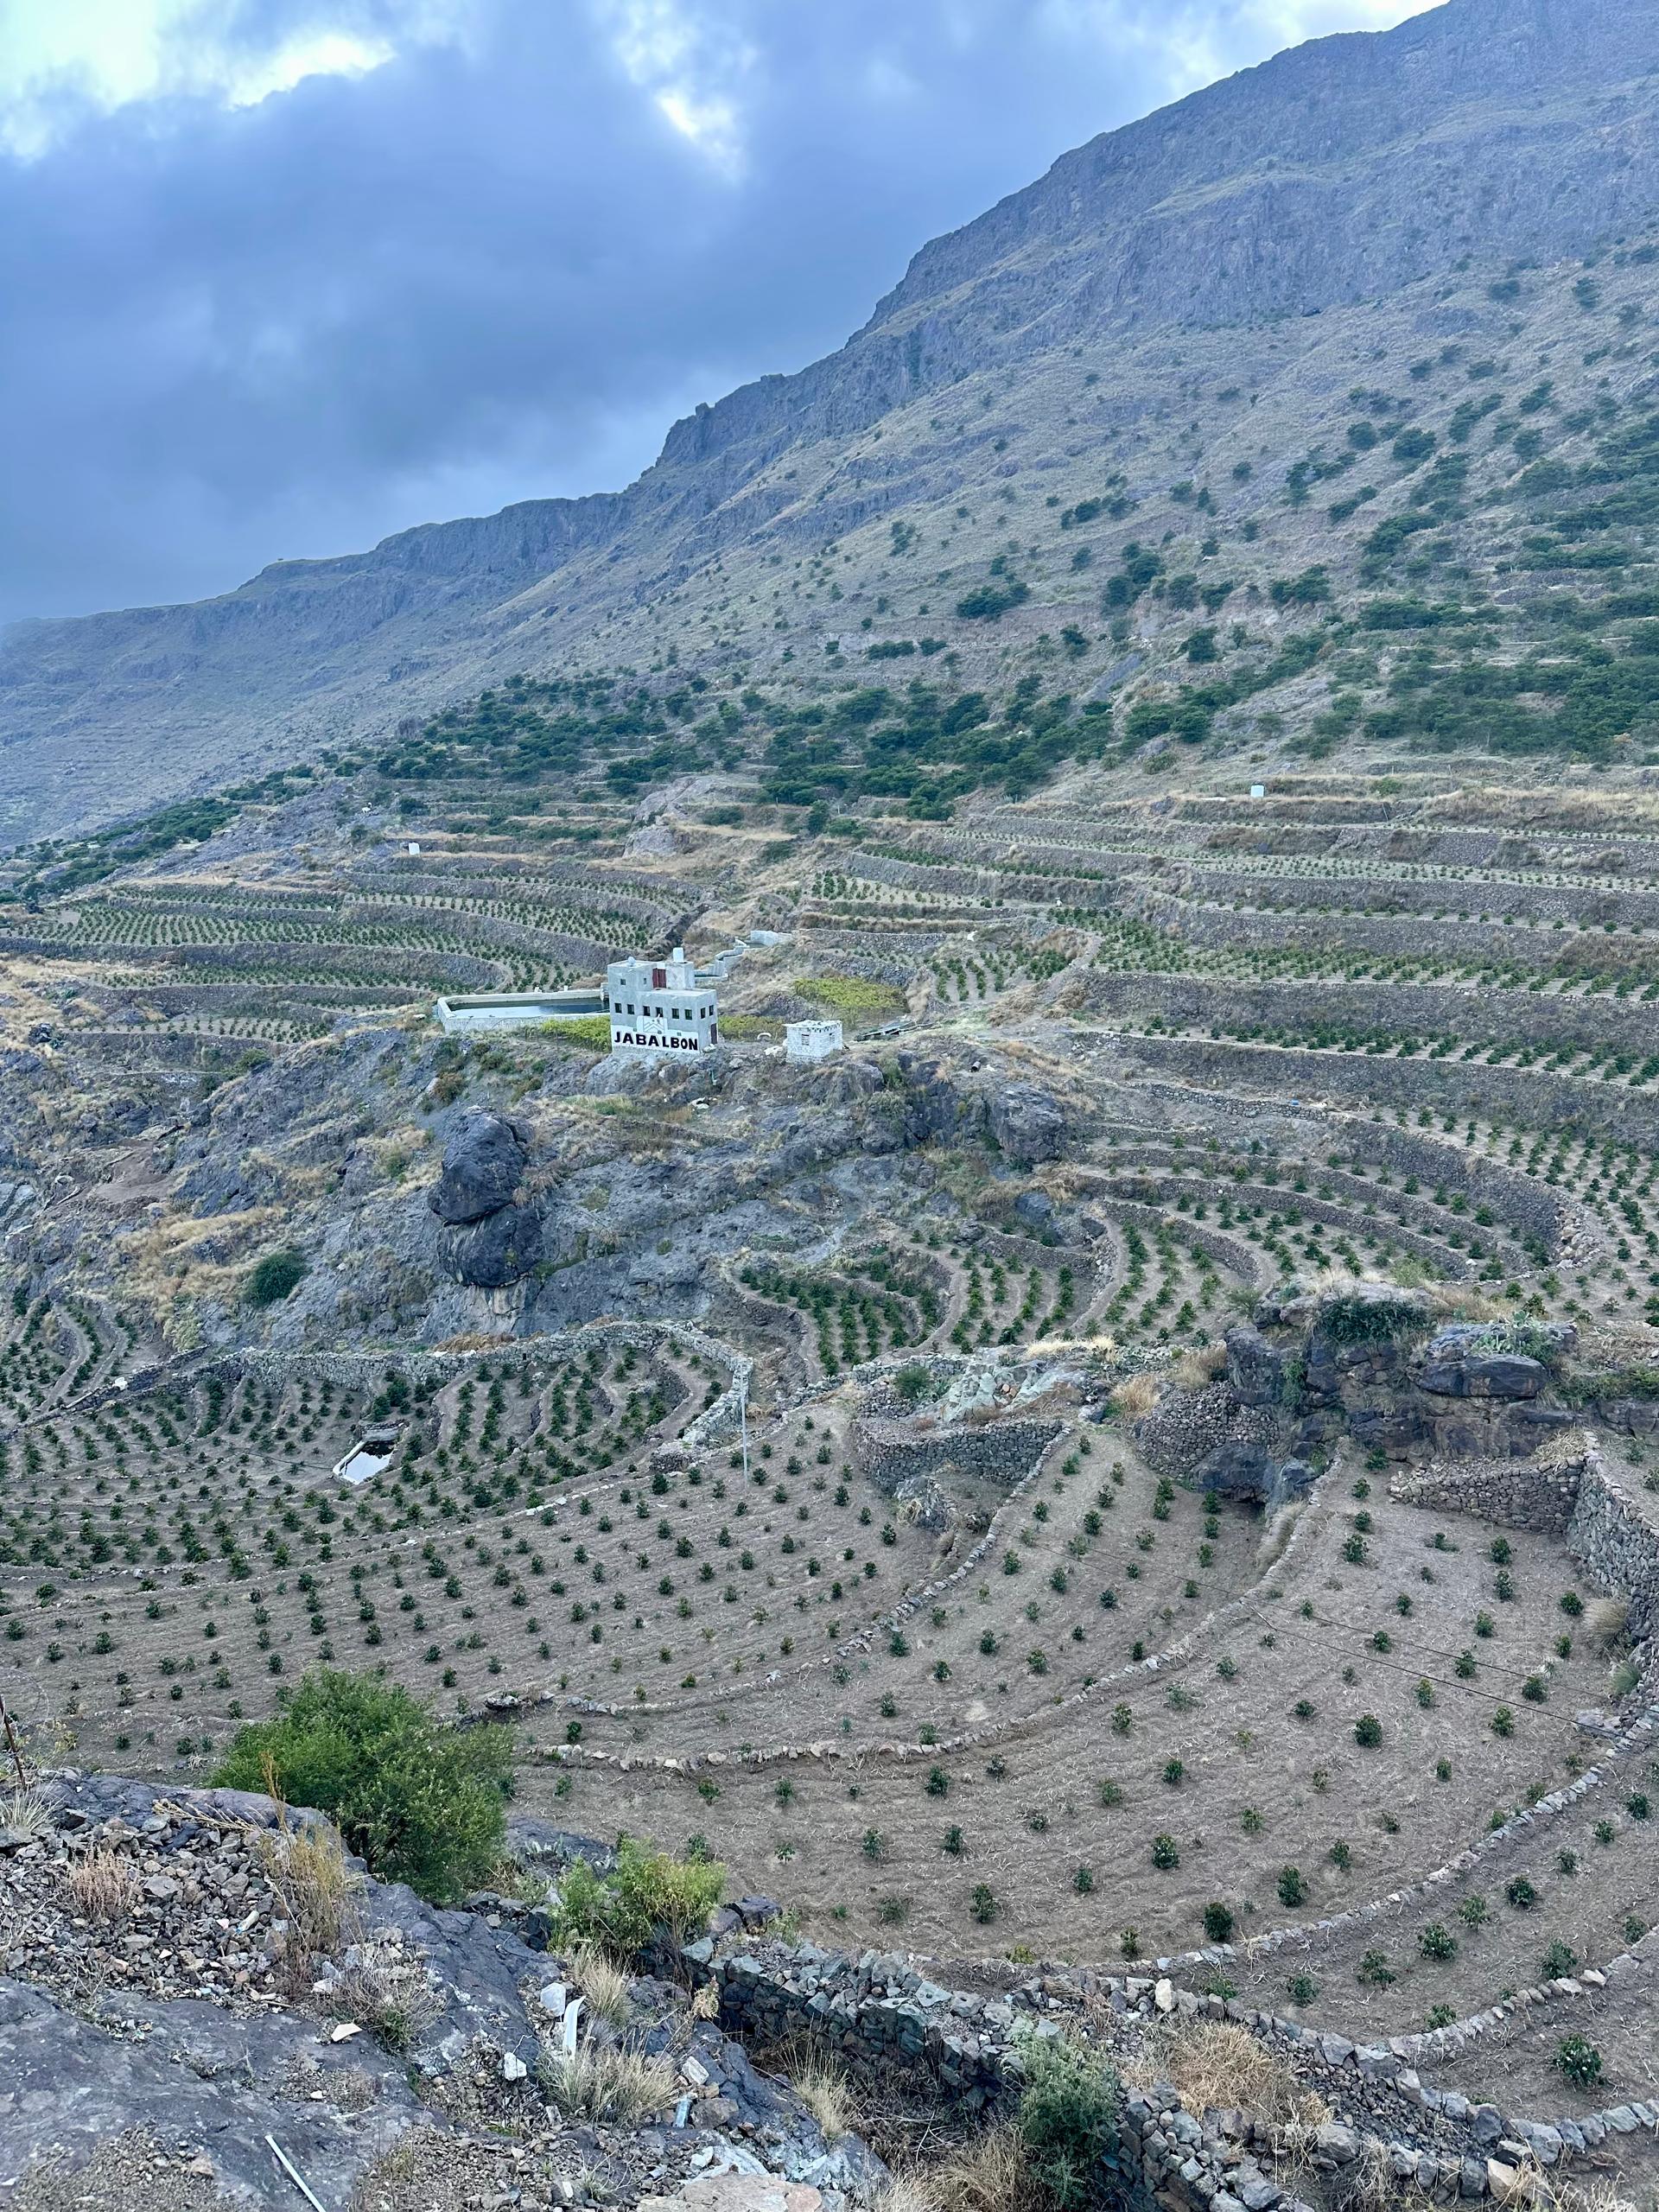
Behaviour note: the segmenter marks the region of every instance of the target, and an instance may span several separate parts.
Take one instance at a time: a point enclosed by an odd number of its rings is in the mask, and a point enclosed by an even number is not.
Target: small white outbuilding
[[[786,1060],[796,1065],[814,1065],[843,1049],[843,1031],[841,1020],[831,1019],[810,1019],[785,1024],[785,1036]]]

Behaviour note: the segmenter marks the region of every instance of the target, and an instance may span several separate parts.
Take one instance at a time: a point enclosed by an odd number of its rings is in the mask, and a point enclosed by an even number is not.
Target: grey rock
[[[112,2019],[148,2025],[150,2034],[114,2033],[66,2011],[41,1992],[0,1979],[0,2133],[10,2171],[56,2150],[74,2167],[83,2164],[111,2137],[143,2126],[164,2143],[198,2145],[211,2158],[220,2188],[257,2205],[287,2201],[289,2191],[263,2139],[272,2133],[327,2203],[348,2202],[362,2174],[410,2125],[433,2118],[411,2089],[400,2064],[365,2037],[350,2046],[350,2067],[374,2082],[373,2126],[329,2104],[327,2093],[327,2046],[318,2044],[315,2022],[283,2014],[239,2019],[207,2003],[108,1999]],[[283,2085],[290,2069],[321,2066],[323,2099],[296,2099]]]
[[[506,1205],[524,1178],[529,1162],[523,1128],[493,1112],[474,1112],[465,1116],[451,1133],[444,1152],[442,1174],[427,1198],[429,1205],[441,1222],[451,1227],[477,1223]]]
[[[531,1205],[508,1205],[467,1226],[446,1229],[439,1236],[439,1257],[446,1270],[464,1285],[486,1289],[504,1289],[522,1280],[539,1264],[543,1251],[543,1219],[538,1211]]]
[[[1427,1365],[1417,1376],[1421,1387],[1433,1394],[1471,1398],[1531,1399],[1547,1385],[1548,1373],[1540,1363],[1518,1355],[1491,1353],[1466,1356],[1459,1360],[1438,1362]]]
[[[1278,1406],[1282,1401],[1284,1390],[1284,1355],[1269,1344],[1258,1329],[1248,1323],[1241,1323],[1226,1331],[1224,1339],[1228,1358],[1227,1376],[1240,1403],[1252,1407]]]
[[[1015,1160],[1038,1161],[1058,1159],[1065,1147],[1066,1127],[1065,1114],[1058,1102],[1035,1084],[1017,1082],[999,1086],[989,1099],[989,1125],[993,1137],[1004,1154]]]

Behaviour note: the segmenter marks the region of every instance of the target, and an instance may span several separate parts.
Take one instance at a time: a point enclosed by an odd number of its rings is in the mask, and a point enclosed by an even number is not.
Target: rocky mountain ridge
[[[492,517],[423,527],[344,560],[284,562],[215,601],[24,626],[0,659],[0,732],[9,795],[0,835],[11,842],[126,810],[392,721],[518,668],[594,666],[683,636],[685,664],[783,651],[804,632],[797,610],[748,613],[724,565],[729,556],[749,571],[820,553],[851,526],[1006,489],[1006,416],[1052,409],[1040,380],[1080,345],[1097,359],[1113,404],[1065,440],[1065,463],[1083,478],[1103,473],[1118,435],[1190,399],[1199,429],[1212,411],[1179,387],[1178,332],[1249,328],[1294,363],[1322,315],[1349,314],[1357,354],[1372,302],[1462,264],[1558,261],[1649,224],[1659,212],[1654,112],[1659,22],[1634,0],[1452,0],[1385,35],[1347,35],[1304,47],[1065,156],[1041,181],[927,248],[847,346],[796,375],[766,377],[673,427],[658,462],[625,493],[521,503]],[[988,411],[983,427],[949,435],[928,406],[961,406],[965,388]],[[1390,360],[1422,321],[1415,310],[1382,339]],[[1492,317],[1452,313],[1470,330]]]

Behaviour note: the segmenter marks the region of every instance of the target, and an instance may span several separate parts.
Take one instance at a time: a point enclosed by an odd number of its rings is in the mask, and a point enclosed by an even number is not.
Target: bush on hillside
[[[277,1794],[290,1803],[314,1808],[334,1818],[348,1846],[382,1878],[404,1882],[433,1903],[448,1903],[482,1884],[502,1852],[505,1800],[511,1790],[511,1737],[493,1725],[462,1733],[445,1726],[408,1691],[375,1677],[321,1669],[305,1676],[283,1713],[238,1731],[215,1778],[218,1785]]]
[[[301,1253],[289,1247],[264,1255],[250,1271],[244,1293],[247,1302],[257,1307],[267,1307],[285,1300],[308,1273],[308,1262]]]
[[[677,1943],[700,1931],[722,1893],[726,1871],[721,1864],[699,1859],[679,1860],[626,1836],[620,1841],[615,1868],[601,1876],[585,1860],[575,1860],[562,1877],[556,1940],[564,1947],[594,1944],[621,1962],[632,1962],[660,1928]]]
[[[1106,2067],[1094,2056],[1062,2036],[1039,2038],[1033,2035],[1022,2042],[1020,2056],[1025,2083],[1015,2123],[1043,2191],[1060,2212],[1076,2212],[1096,2196],[1096,2177],[1102,2168],[1114,2170],[1117,2142],[1118,2085]]]

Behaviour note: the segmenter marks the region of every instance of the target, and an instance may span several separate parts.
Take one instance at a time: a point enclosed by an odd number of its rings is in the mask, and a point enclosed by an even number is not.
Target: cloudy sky
[[[1306,36],[1394,24],[1432,0],[0,0],[0,620],[197,596],[232,586],[271,558],[350,550],[416,522],[625,483],[651,461],[671,419],[757,373],[796,367],[837,345],[899,276],[914,247],[1038,175],[1065,149]]]

